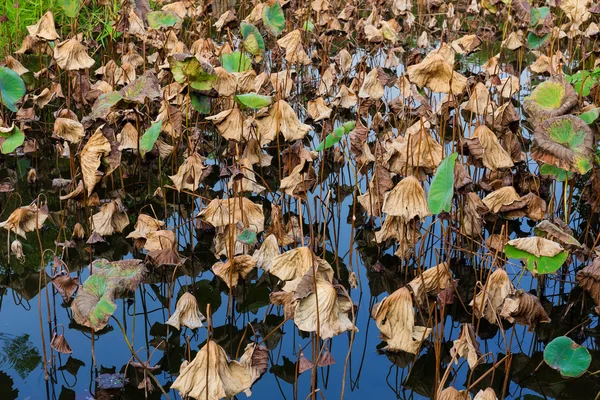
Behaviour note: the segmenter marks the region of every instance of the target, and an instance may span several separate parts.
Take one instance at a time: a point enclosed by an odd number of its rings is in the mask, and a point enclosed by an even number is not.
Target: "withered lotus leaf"
[[[46,12],[35,25],[27,26],[27,30],[31,36],[48,41],[54,41],[60,37],[56,31],[53,15],[51,11]]]
[[[307,275],[312,275],[315,270],[317,272],[317,276],[327,281],[331,281],[333,277],[333,269],[328,263],[315,255],[312,250],[308,247],[301,246],[283,253],[274,258],[269,272],[283,281],[287,282],[283,290],[290,291],[294,291],[299,282]]]
[[[500,316],[510,322],[528,326],[530,331],[534,330],[538,323],[547,323],[551,320],[542,306],[540,300],[535,296],[520,289],[515,294],[508,297],[505,300],[500,311]]]
[[[594,136],[590,128],[584,121],[577,117],[572,115],[565,115],[546,119],[538,125],[534,133],[534,138],[531,153],[532,158],[540,163],[553,165],[568,171],[584,174],[589,171],[592,167],[594,152]]]
[[[567,224],[562,223],[563,227],[546,220],[544,220],[537,224],[534,229],[536,236],[543,237],[558,243],[567,249],[576,250],[582,249],[583,247],[579,241],[573,236],[573,233]]]
[[[32,204],[32,205],[20,207],[14,210],[5,221],[0,223],[0,228],[5,228],[8,232],[12,232],[26,239],[26,233],[41,229],[49,214],[47,206],[43,206],[38,208],[36,204]]]
[[[154,218],[146,214],[139,214],[134,228],[135,230],[128,234],[127,238],[138,239],[146,239],[147,233],[159,230],[165,223]]]
[[[144,244],[144,248],[148,251],[156,251],[166,249],[174,249],[176,246],[176,238],[175,233],[171,230],[157,230],[146,233],[146,240]]]
[[[444,262],[424,271],[408,283],[407,286],[412,292],[418,303],[424,303],[426,295],[435,295],[440,291],[444,289],[448,286],[448,282],[452,282],[452,275],[450,271],[448,262]]]
[[[535,237],[521,238],[510,240],[507,244],[512,246],[519,250],[532,254],[537,257],[553,257],[560,253],[564,250],[561,245],[551,240],[540,237],[534,236]]]
[[[294,298],[297,301],[294,316],[294,322],[299,329],[306,332],[317,332],[322,339],[328,339],[347,331],[358,331],[349,316],[353,305],[350,299],[339,291],[329,280],[323,279],[317,275],[316,283],[314,280],[314,275],[308,273],[301,281],[296,288]]]
[[[415,325],[415,312],[413,307],[413,303],[410,291],[406,288],[400,288],[384,299],[373,308],[372,315],[380,331],[380,338],[387,343],[386,350],[394,352],[403,351],[414,354],[417,354],[422,342],[428,337],[431,332],[430,328]]]
[[[201,348],[192,362],[183,362],[179,375],[171,387],[179,391],[182,396],[188,396],[198,400],[219,400],[223,398],[231,398],[244,391],[248,396],[253,383],[266,371],[268,366],[265,359],[266,348],[250,343],[246,348],[239,362],[229,359],[224,349],[212,340],[208,340],[205,346]]]
[[[453,387],[448,387],[439,392],[438,400],[470,400],[471,396],[468,391],[464,390],[460,391]]]
[[[589,292],[594,301],[596,305],[596,312],[600,311],[600,258],[596,257],[592,262],[592,263],[583,268],[582,270],[578,271],[576,277],[577,281],[582,288]]]
[[[465,236],[476,237],[481,234],[483,225],[483,219],[482,214],[489,210],[477,194],[473,192],[470,192],[465,195],[464,202],[464,206],[460,229]]]
[[[311,63],[311,62],[303,47],[302,40],[302,32],[298,29],[297,29],[287,34],[276,42],[280,47],[284,48],[286,52],[285,59],[291,64],[295,64],[297,63],[307,65]]]
[[[72,350],[63,334],[58,334],[54,331],[50,344],[51,348],[63,354],[72,354]]]
[[[407,222],[416,217],[423,218],[431,215],[427,203],[424,190],[418,179],[413,176],[408,176],[400,181],[392,190],[385,195],[383,204],[382,211],[388,215],[401,217]]]
[[[68,118],[56,118],[54,125],[53,135],[61,139],[66,140],[71,143],[77,144],[84,138],[85,134],[83,125],[79,122],[75,120]]]
[[[101,129],[97,129],[95,133],[90,138],[82,150],[80,156],[80,161],[84,185],[87,191],[89,197],[92,193],[95,186],[101,178],[102,174],[97,170],[101,163],[101,158],[108,155],[111,151],[111,147],[110,143],[103,133]]]
[[[578,97],[572,86],[559,76],[556,76],[536,86],[529,96],[525,97],[523,104],[524,110],[534,123],[540,123],[550,118],[564,115],[576,105],[578,101]]]
[[[219,199],[213,199],[198,215],[199,218],[215,227],[222,227],[240,222],[246,226],[251,226],[255,227],[258,234],[264,230],[264,219],[263,206],[253,203],[250,199],[243,197]]]
[[[76,38],[72,38],[57,44],[54,48],[54,57],[59,67],[69,71],[87,69],[94,65],[94,61],[87,53],[87,49]]]
[[[213,265],[212,268],[213,273],[221,278],[226,283],[229,288],[233,288],[237,286],[239,279],[244,279],[248,274],[248,273],[254,269],[256,265],[256,261],[252,256],[246,255],[236,255],[233,259],[226,262],[218,262]]]
[[[194,153],[186,158],[184,162],[179,167],[177,174],[168,177],[172,180],[175,187],[180,193],[183,190],[195,191],[198,187],[203,176],[203,171],[208,167],[203,164],[203,158],[196,153]]]
[[[483,361],[479,347],[479,344],[472,324],[464,323],[466,324],[462,324],[458,339],[453,341],[453,346],[450,351],[451,357],[461,357],[466,359],[471,370],[481,362]]]
[[[487,208],[494,213],[497,213],[501,211],[502,207],[508,206],[521,199],[513,186],[507,186],[494,191],[487,195],[482,201]]]
[[[258,133],[261,145],[266,144],[275,139],[278,133],[282,134],[286,141],[295,141],[304,138],[312,128],[311,126],[301,123],[292,107],[284,100],[281,99],[274,103],[266,116],[256,119],[256,123],[258,128]]]
[[[410,127],[405,136],[398,137],[391,145],[385,158],[390,171],[397,174],[406,175],[414,174],[420,177],[423,172],[430,173],[437,168],[442,161],[443,157],[443,149],[440,143],[430,135],[425,125],[421,126],[421,122],[417,122],[416,124]],[[413,132],[409,133],[413,128]]]
[[[507,273],[502,269],[496,269],[488,278],[470,304],[473,308],[474,314],[479,318],[483,316],[492,324],[499,324],[499,319],[497,315],[497,311],[507,297],[514,291],[513,286]]]
[[[361,87],[358,96],[361,98],[367,98],[375,100],[378,100],[382,98],[384,94],[384,87],[381,83],[379,79],[379,71],[376,67],[367,74]]]
[[[510,156],[501,145],[496,135],[488,128],[484,125],[481,125],[475,129],[472,137],[478,139],[483,149],[482,163],[487,168],[493,171],[499,169],[509,168],[514,165]]]
[[[223,111],[215,115],[205,118],[208,120],[213,121],[219,132],[225,139],[241,142],[243,137],[244,122],[244,118],[239,108],[237,106],[231,109]]]
[[[180,330],[182,325],[192,329],[196,329],[203,326],[202,321],[206,320],[199,310],[196,297],[192,294],[186,291],[179,299],[177,302],[175,311],[167,321],[166,324],[174,327],[175,329]]]
[[[68,303],[79,287],[79,278],[75,277],[76,278],[71,277],[66,271],[62,271],[55,274],[51,279],[51,281],[56,290],[60,293],[64,301]]]
[[[472,91],[468,100],[463,106],[463,110],[472,113],[476,115],[485,115],[489,114],[493,112],[490,93],[485,84],[481,83],[477,83]]]
[[[270,272],[272,265],[274,259],[281,254],[277,238],[274,234],[269,234],[263,241],[259,249],[255,250],[252,256],[256,262],[256,267],[261,269],[267,272]]]
[[[129,219],[119,198],[101,206],[100,211],[92,215],[91,219],[91,223],[94,231],[103,236],[111,235],[116,232],[122,232],[127,225],[129,225]]]
[[[326,119],[330,117],[333,109],[329,108],[322,97],[318,97],[317,99],[309,101],[307,105],[307,110],[312,119],[316,122]]]
[[[493,388],[489,387],[484,390],[481,390],[475,395],[474,400],[498,400],[498,399],[495,392]],[[525,0],[524,3],[528,3]]]
[[[467,83],[467,79],[462,75],[455,71],[453,67],[442,55],[437,53],[433,54],[429,54],[424,60],[417,64],[407,67],[407,73],[409,80],[420,88],[426,87],[434,92],[447,93],[451,93],[455,95],[461,94],[465,90]]]

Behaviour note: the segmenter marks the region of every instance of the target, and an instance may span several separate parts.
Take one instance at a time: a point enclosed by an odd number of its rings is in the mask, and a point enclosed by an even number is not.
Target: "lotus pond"
[[[22,44],[4,49],[0,78],[0,399],[244,399],[359,399],[375,396],[384,399],[600,399],[600,352],[598,348],[600,301],[600,124],[599,6],[588,0],[379,1],[158,1],[93,2],[106,10],[101,25],[95,20],[83,27],[77,17],[87,3],[60,1],[22,34]]]

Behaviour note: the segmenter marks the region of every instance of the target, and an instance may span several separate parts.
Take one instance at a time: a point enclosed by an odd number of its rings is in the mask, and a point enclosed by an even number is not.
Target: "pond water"
[[[217,261],[210,249],[215,233],[193,218],[212,198],[223,197],[227,181],[219,178],[220,167],[229,160],[212,156],[213,172],[203,182],[197,197],[165,190],[164,202],[152,195],[157,186],[168,182],[165,171],[172,166],[140,163],[135,155],[127,155],[137,167],[106,183],[99,198],[109,198],[121,189],[125,189],[124,201],[130,222],[124,232],[105,237],[106,243],[88,245],[78,239],[65,248],[54,243],[66,241],[58,228],[63,217],[72,221],[85,221],[92,210],[67,206],[58,200],[59,190],[52,186],[52,179],[70,176],[69,158],[57,158],[50,137],[39,140],[39,151],[32,156],[6,157],[3,177],[13,178],[19,198],[9,193],[0,194],[3,221],[18,204],[28,205],[41,193],[52,215],[39,237],[31,231],[23,241],[26,261],[8,260],[7,248],[3,245],[0,256],[0,399],[153,399],[168,398],[157,388],[151,393],[137,387],[144,375],[127,363],[133,360],[128,342],[142,360],[158,366],[154,374],[171,399],[181,398],[178,392],[170,389],[184,359],[191,359],[207,339],[207,326],[194,331],[184,327],[180,332],[164,324],[173,312],[178,294],[188,291],[195,295],[203,313],[208,303],[212,312],[212,337],[232,358],[238,358],[245,345],[256,338],[269,348],[269,370],[252,386],[252,399],[346,398],[417,399],[433,398],[436,383],[447,370],[445,384],[474,393],[491,386],[499,397],[511,399],[593,399],[600,390],[600,379],[589,375],[567,381],[542,362],[543,345],[556,336],[572,332],[592,354],[591,372],[600,370],[596,340],[598,333],[596,316],[588,315],[590,301],[574,283],[574,271],[582,265],[575,259],[561,277],[547,278],[543,285],[524,270],[519,260],[510,260],[505,269],[523,291],[536,291],[552,321],[530,332],[522,325],[506,325],[504,331],[482,320],[478,325],[479,341],[485,360],[471,372],[464,358],[451,365],[450,349],[463,323],[472,321],[469,303],[489,254],[480,249],[462,252],[443,243],[449,225],[446,220],[430,217],[422,221],[422,230],[429,233],[417,244],[416,257],[405,263],[392,256],[396,248],[377,247],[373,239],[381,219],[368,219],[355,203],[355,187],[365,192],[368,179],[363,176],[356,182],[354,169],[347,163],[341,166],[327,160],[320,171],[319,185],[299,210],[296,200],[281,201],[281,192],[249,197],[269,213],[271,204],[282,204],[284,217],[300,217],[306,244],[310,233],[318,244],[316,253],[330,263],[354,302],[356,334],[344,333],[324,342],[336,363],[297,376],[296,363],[301,350],[309,359],[314,350],[311,335],[299,331],[292,320],[286,321],[282,309],[269,304],[269,295],[277,285],[277,279],[255,270],[232,292],[209,268]],[[116,301],[117,310],[105,329],[94,333],[74,322],[71,310],[50,282],[54,260],[50,252],[44,254],[45,271],[39,272],[41,244],[44,249],[55,249],[72,274],[82,283],[88,280],[90,259],[105,258],[112,261],[145,257],[126,237],[141,212],[155,216],[176,233],[180,254],[188,259],[182,269],[156,268],[136,291]],[[371,311],[374,305],[413,278],[418,268],[424,269],[449,260],[462,300],[447,306],[432,336],[426,341],[418,355],[385,352]],[[511,238],[532,235],[534,223],[526,219],[514,221],[487,221],[485,238],[505,227]],[[570,216],[570,225],[578,236],[590,227],[597,233],[598,222],[595,216],[582,215],[576,208]],[[121,389],[102,389],[96,380],[100,375],[123,373],[128,381]],[[54,332],[63,333],[73,351],[71,355],[60,354],[48,346]],[[278,187],[278,167],[262,172],[270,187]],[[546,197],[560,205],[564,186],[556,184]],[[36,183],[27,183],[26,171],[33,167],[39,172]],[[523,72],[521,98],[528,93],[530,77]],[[267,149],[276,164],[278,147]],[[351,273],[356,275],[357,287],[350,288]],[[6,231],[0,231],[0,243],[7,243]],[[460,120],[467,132],[473,128],[470,123]],[[537,163],[531,162],[525,166],[537,172]],[[582,187],[571,188],[576,199]],[[386,93],[392,99],[398,93]],[[425,318],[419,311],[416,319]],[[526,129],[522,137],[530,138]]]

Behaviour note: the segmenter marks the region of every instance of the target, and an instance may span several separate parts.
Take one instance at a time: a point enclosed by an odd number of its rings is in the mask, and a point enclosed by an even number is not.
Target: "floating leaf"
[[[272,102],[272,96],[267,96],[261,95],[254,93],[248,93],[235,96],[235,100],[239,103],[246,107],[254,109],[258,109],[269,106]]]
[[[558,370],[563,377],[578,377],[584,374],[587,370],[591,362],[591,356],[588,350],[584,347],[576,343],[568,337],[564,336],[559,336],[549,343],[544,350],[544,361],[552,368]]]
[[[1,151],[3,154],[7,154],[11,153],[24,143],[25,135],[21,132],[22,131],[13,124],[10,128],[0,128],[0,133]]]
[[[212,86],[212,82],[216,80],[216,75],[214,74],[214,70],[210,64],[199,60],[193,55],[178,53],[169,57],[169,61],[174,80],[181,84],[189,84],[193,89],[200,90],[210,90]]]
[[[579,119],[580,118],[589,125],[591,125],[600,115],[600,108],[594,108],[590,110],[583,113],[579,115]]]
[[[97,330],[104,328],[115,311],[117,306],[114,302],[113,293],[109,287],[108,278],[103,275],[92,275],[84,283],[72,305],[73,314],[76,321],[81,324]]]
[[[148,25],[154,29],[159,29],[163,28],[172,27],[176,24],[182,20],[178,15],[173,12],[169,11],[154,11],[147,14]]]
[[[17,110],[16,104],[22,97],[26,91],[24,82],[18,74],[12,70],[6,67],[0,67],[0,94],[2,102],[9,110],[16,112]]]
[[[315,149],[315,151],[320,151],[331,147],[340,141],[344,135],[349,133],[354,129],[356,125],[356,121],[348,121],[334,130],[334,131],[325,138],[325,141],[321,142]]]
[[[594,152],[594,139],[592,131],[586,123],[580,118],[570,115],[559,116],[561,117],[550,118],[545,120],[538,125],[534,133],[534,137],[533,144],[531,148],[531,155],[533,159],[541,163],[550,164],[568,171],[584,174],[592,168],[592,163]]]
[[[223,68],[229,73],[242,72],[248,71],[251,67],[252,63],[250,59],[246,54],[237,51],[230,53],[221,55],[220,61]]]
[[[455,152],[448,156],[441,162],[431,183],[428,195],[428,204],[430,211],[434,214],[438,214],[443,210],[447,212],[451,211],[453,193],[454,191],[454,168],[458,153]]]
[[[263,9],[263,21],[266,27],[273,36],[278,36],[282,33],[285,26],[285,17],[281,6],[277,1],[273,5],[269,6],[265,6]]]
[[[154,122],[151,127],[147,129],[141,138],[139,147],[140,153],[143,156],[153,148],[155,143],[158,138],[162,128],[162,121]]]
[[[557,271],[567,259],[568,252],[563,250],[562,246],[550,240],[539,237],[533,237],[529,238],[521,238],[512,240],[507,243],[504,250],[508,258],[519,259],[524,259],[527,263],[527,268],[531,271],[540,274],[549,274]]]

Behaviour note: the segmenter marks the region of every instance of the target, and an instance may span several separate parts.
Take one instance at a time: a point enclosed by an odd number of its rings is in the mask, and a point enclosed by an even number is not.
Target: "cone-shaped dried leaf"
[[[243,198],[213,199],[198,215],[199,218],[215,227],[223,227],[229,225],[234,225],[241,221],[244,226],[251,226],[256,228],[257,233],[264,231],[264,215],[262,205],[257,205],[247,198]]]
[[[263,241],[260,248],[255,251],[252,257],[256,260],[256,267],[261,269],[267,272],[270,272],[272,265],[274,259],[281,254],[276,236],[274,234],[270,234]]]
[[[408,133],[403,137],[398,137],[391,145],[386,156],[387,163],[391,172],[403,175],[408,175],[421,173],[432,173],[439,165],[443,158],[443,149],[440,143],[432,137],[424,127],[420,127],[422,123],[418,122],[410,128],[417,128],[413,133]]]
[[[448,261],[426,270],[409,282],[407,286],[412,292],[417,302],[421,303],[425,302],[425,297],[428,295],[437,295],[438,292],[444,289],[448,286],[448,283],[452,281],[452,275],[450,271]]]
[[[555,222],[562,222],[563,226],[559,226],[549,221],[545,220],[537,224],[534,229],[535,235],[546,238],[558,243],[567,249],[575,250],[579,250],[583,248],[581,244],[573,235],[573,233],[568,226],[564,222],[555,220]]]
[[[382,211],[388,215],[401,217],[407,222],[416,217],[423,219],[431,214],[428,208],[427,202],[424,191],[418,179],[412,176],[408,176],[399,182],[390,192],[386,193],[383,204]]]
[[[502,305],[504,301],[513,291],[513,287],[507,272],[501,269],[497,269],[490,275],[485,283],[470,304],[473,308],[474,313],[478,318],[485,317],[491,324],[499,324],[497,314],[498,307]]]
[[[489,387],[484,390],[480,390],[475,396],[473,400],[498,400],[494,390],[490,387]],[[524,3],[528,4],[525,0]]]
[[[235,107],[231,109],[223,111],[221,113],[205,118],[208,120],[213,121],[221,135],[226,139],[241,142],[243,137],[244,122],[244,118],[239,108]]]
[[[55,120],[53,134],[56,137],[69,142],[75,144],[79,143],[85,136],[84,129],[83,125],[79,122],[75,120],[68,118],[58,118]]]
[[[61,334],[54,333],[51,340],[50,345],[54,350],[63,354],[72,354],[72,350],[68,343],[67,342],[65,336]]]
[[[515,295],[512,295],[506,298],[500,311],[500,317],[507,319],[511,324],[515,322],[519,324],[529,326],[529,330],[533,331],[538,323],[547,323],[551,320],[542,306],[540,300],[535,296],[522,290],[518,290]]]
[[[239,362],[234,360],[229,360],[224,349],[212,340],[208,340],[207,344],[199,350],[195,358],[191,362],[182,364],[179,375],[171,387],[179,391],[183,397],[188,396],[198,400],[219,400],[223,398],[230,398],[242,392],[248,392],[256,380],[265,372],[267,368],[262,357],[266,349],[252,343],[248,345]]]
[[[108,140],[103,134],[101,129],[97,129],[95,133],[90,138],[81,152],[80,158],[83,180],[88,196],[91,195],[95,186],[103,174],[97,170],[101,163],[101,158],[108,155],[111,151],[110,143]]]
[[[70,71],[77,70],[88,69],[94,65],[94,60],[87,54],[87,50],[77,39],[73,38],[56,45],[54,49],[54,57],[58,65],[61,69]]]
[[[584,121],[577,117],[569,115],[546,119],[538,125],[534,133],[534,139],[531,151],[531,155],[533,159],[541,163],[553,165],[568,171],[584,174],[589,171],[592,167],[594,152],[594,137],[592,131]]]
[[[281,133],[287,141],[293,141],[303,139],[312,128],[311,126],[301,123],[292,107],[284,100],[280,99],[271,108],[267,116],[257,119],[256,123],[258,127],[258,133],[261,145],[267,144],[276,138],[277,134]]]
[[[294,298],[298,301],[295,309],[294,322],[299,329],[306,332],[318,332],[321,339],[328,339],[347,331],[358,331],[349,316],[353,305],[349,298],[339,292],[330,281],[318,277],[315,284],[313,276],[309,274],[299,283],[296,289]]]
[[[450,351],[451,357],[461,357],[466,359],[471,370],[480,363],[483,359],[480,360],[481,354],[478,341],[473,326],[470,324],[463,324],[459,335],[457,339],[453,341],[453,346]]]
[[[521,199],[521,198],[517,193],[514,187],[510,186],[506,186],[491,193],[486,196],[482,201],[484,205],[494,213],[500,212],[501,208],[505,206],[508,206]]]
[[[310,59],[306,53],[303,48],[302,41],[302,32],[298,29],[289,33],[277,41],[278,45],[286,50],[285,59],[291,64],[295,64],[297,63],[306,65],[311,63]]]
[[[381,83],[379,79],[379,71],[376,67],[367,74],[361,87],[358,96],[361,98],[367,98],[375,100],[378,100],[382,98],[384,94],[384,87]]]
[[[430,335],[431,329],[415,325],[415,314],[411,294],[407,288],[400,288],[387,297],[373,308],[372,315],[380,331],[380,338],[387,342],[386,350],[393,351],[403,351],[414,354],[417,354],[422,342]]]
[[[101,206],[100,211],[97,213],[92,215],[91,222],[93,230],[102,236],[106,236],[111,235],[116,232],[122,232],[127,225],[129,225],[129,220],[125,211],[123,211],[123,207],[121,201],[117,199]]]
[[[203,171],[208,167],[203,164],[203,159],[197,153],[193,153],[192,155],[185,159],[184,163],[180,165],[177,174],[168,177],[173,181],[176,190],[180,191],[185,190],[194,191],[198,188],[200,181],[203,177]]]
[[[53,285],[60,294],[65,302],[69,302],[72,297],[79,288],[79,278],[75,277],[76,278],[71,277],[66,271],[59,273],[55,274],[51,279]]]
[[[283,281],[289,281],[293,282],[297,285],[300,280],[306,275],[312,275],[312,271],[316,269],[319,276],[326,280],[332,281],[333,275],[333,269],[327,262],[317,257],[309,247],[299,247],[287,251],[277,256],[272,260],[272,264],[269,272]],[[294,290],[294,287],[286,286],[286,290]]]
[[[177,302],[175,311],[165,324],[167,324],[174,327],[175,329],[180,330],[182,325],[192,329],[196,329],[203,326],[202,322],[206,319],[200,312],[198,306],[196,297],[187,291],[181,296]]]
[[[137,219],[134,229],[136,229],[129,234],[128,234],[127,238],[138,239],[146,239],[147,233],[159,230],[165,223],[154,218],[146,214],[140,214]]]
[[[228,287],[232,288],[236,287],[240,279],[244,279],[248,274],[249,272],[253,270],[256,264],[256,260],[248,255],[239,255],[226,262],[218,262],[213,265],[212,268],[213,273],[221,278],[226,283]]]
[[[478,126],[473,134],[473,138],[477,138],[483,148],[482,162],[485,167],[493,171],[500,169],[509,168],[514,165],[510,156],[500,144],[496,135],[488,128],[484,125]]]
[[[441,55],[436,53],[428,55],[424,60],[417,64],[407,67],[407,73],[409,80],[420,88],[426,87],[434,92],[447,93],[451,93],[457,95],[463,92],[466,88],[467,80],[465,77],[454,70],[452,65]]]
[[[48,210],[46,206],[39,208],[34,204],[29,206],[25,206],[15,209],[9,216],[6,221],[0,222],[0,228],[5,228],[8,232],[12,232],[26,239],[26,233],[34,231],[42,228],[45,221],[48,217]]]
[[[34,37],[48,41],[53,41],[59,38],[59,36],[56,31],[55,26],[53,15],[51,11],[46,12],[41,18],[35,25],[27,26],[27,29],[30,35]]]

